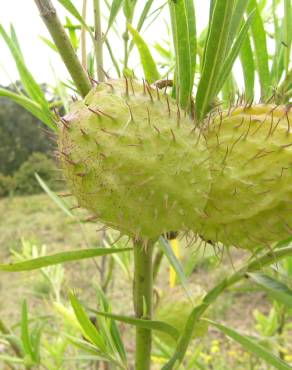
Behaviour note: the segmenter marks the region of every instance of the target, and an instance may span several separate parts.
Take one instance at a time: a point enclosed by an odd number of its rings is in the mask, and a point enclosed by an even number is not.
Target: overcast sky
[[[38,82],[47,82],[54,83],[54,73],[62,79],[68,75],[57,54],[52,51],[39,37],[40,35],[49,38],[47,31],[42,21],[39,16],[38,10],[33,0],[10,0],[3,2],[0,17],[0,22],[8,31],[11,22],[15,27],[25,59],[29,68]],[[6,85],[18,78],[18,74],[9,51],[2,38],[0,36],[0,85]],[[168,9],[166,8],[159,20],[152,24],[143,36],[150,44],[160,40],[167,35],[164,19],[168,20]],[[206,25],[208,18],[209,1],[196,0],[197,22],[197,26],[200,32]],[[111,41],[113,49],[117,57],[122,57],[122,53],[123,49],[121,41],[116,40],[112,33]],[[61,19],[64,20],[65,15],[69,14],[59,5],[57,0],[53,0]],[[119,31],[124,32],[124,19],[121,15],[118,22]],[[136,8],[138,17],[146,0],[139,0],[139,4]],[[81,13],[82,0],[75,0],[74,3]],[[155,0],[154,5],[164,4],[164,0]],[[107,14],[107,9],[103,4],[102,10],[105,17]],[[88,19],[91,20],[92,16],[91,8],[89,8],[88,15]],[[132,60],[133,67],[139,60]],[[103,29],[105,28],[106,23],[104,20]],[[106,60],[104,65],[109,65]],[[87,1],[91,5],[91,0]]]

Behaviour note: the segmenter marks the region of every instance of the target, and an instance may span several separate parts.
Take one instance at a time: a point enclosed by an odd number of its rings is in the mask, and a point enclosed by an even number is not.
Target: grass
[[[13,197],[0,200],[0,213],[2,217],[0,223],[0,262],[8,262],[11,257],[11,249],[21,251],[21,239],[31,240],[38,245],[46,245],[48,254],[63,250],[75,249],[90,246],[101,246],[101,233],[98,226],[92,223],[82,224],[83,231],[75,221],[67,216],[44,194],[25,197]],[[19,320],[21,301],[26,297],[30,303],[30,310],[35,314],[51,313],[51,309],[43,298],[36,295],[34,291],[43,289],[38,285],[39,271],[28,273],[1,273],[0,286],[0,314],[4,321],[11,325]],[[255,333],[252,311],[256,308],[267,314],[270,305],[263,293],[247,292],[237,288],[232,291],[226,292],[218,301],[211,313],[215,319],[250,334]],[[216,361],[216,370],[246,369],[247,361],[255,361],[236,346],[215,332],[210,331],[209,335],[203,339],[200,358],[206,369],[211,369],[211,365]],[[66,297],[69,289],[74,289],[82,299],[92,305],[96,304],[93,283],[100,281],[100,260],[88,260],[65,265],[65,278],[61,294]],[[202,250],[201,255],[197,255],[198,262],[190,278],[190,285],[195,287],[197,283],[206,290],[231,270],[231,263],[226,256],[221,263],[211,252],[210,258],[202,258]],[[108,293],[113,305],[113,312],[132,315],[131,295],[132,287],[130,282],[117,265],[114,271],[114,278]],[[165,259],[158,277],[157,290],[161,292],[168,290],[168,267]],[[245,257],[245,252],[234,250],[232,256],[234,265],[239,265],[241,260]],[[125,335],[128,339],[127,350],[131,353],[133,349],[133,344],[130,333],[127,328]],[[182,259],[183,265],[189,258],[192,250],[183,248]],[[253,369],[267,369],[257,364]],[[84,219],[87,214],[79,211]],[[83,241],[85,233],[87,242]]]

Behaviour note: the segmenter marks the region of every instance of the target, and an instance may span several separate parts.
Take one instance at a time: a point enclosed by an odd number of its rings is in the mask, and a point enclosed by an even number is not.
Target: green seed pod
[[[292,233],[292,129],[290,125],[292,121],[292,115],[287,107],[268,105],[256,105],[251,107],[239,107],[231,112],[226,112],[218,115],[209,120],[209,126],[205,135],[210,156],[212,181],[209,199],[204,212],[206,216],[196,230],[204,239],[222,243],[227,246],[234,246],[253,250],[255,246],[264,245],[270,246],[274,243],[289,237]]]
[[[80,206],[87,209],[102,222],[132,237],[140,237],[146,239],[156,238],[161,234],[173,230],[188,230],[201,218],[206,204],[211,182],[205,139],[195,127],[193,121],[180,109],[172,98],[147,85],[128,80],[114,80],[109,83],[98,84],[87,96],[84,100],[73,103],[69,114],[61,120],[62,126],[59,136],[59,146],[64,174],[72,193],[76,196]]]

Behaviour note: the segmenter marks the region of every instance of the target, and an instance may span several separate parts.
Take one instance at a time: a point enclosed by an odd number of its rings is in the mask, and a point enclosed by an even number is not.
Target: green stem
[[[86,41],[86,29],[82,24],[81,31],[81,37],[80,35],[81,43],[81,59],[82,65],[85,70],[87,70],[87,60]],[[87,0],[83,0],[82,11],[82,17],[86,22],[87,4]]]
[[[77,88],[81,95],[85,97],[91,88],[91,85],[89,79],[78,58],[73,48],[69,38],[66,33],[63,26],[58,17],[55,9],[53,5],[50,0],[34,0],[40,12],[40,14],[55,44],[61,57]]]
[[[98,80],[102,82],[103,81],[105,80],[105,75],[103,65],[103,43],[101,25],[100,0],[93,0],[94,10],[95,35],[95,54],[96,58],[97,72]]]
[[[129,34],[127,26],[127,22],[126,25],[126,29],[123,35],[124,45],[124,69],[125,71],[128,67],[129,51],[128,45],[129,39]]]
[[[134,241],[134,275],[133,298],[136,318],[151,319],[152,315],[153,280],[153,266],[152,262],[153,246],[154,243],[150,242],[145,245],[142,240]],[[150,370],[151,362],[151,345],[152,339],[151,330],[138,327],[136,327],[136,347],[135,370]]]

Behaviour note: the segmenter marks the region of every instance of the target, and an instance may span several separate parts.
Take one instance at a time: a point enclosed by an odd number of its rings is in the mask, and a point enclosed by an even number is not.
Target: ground
[[[89,247],[102,246],[102,235],[101,226],[91,222],[79,224],[75,219],[69,217],[45,194],[26,197],[11,197],[0,200],[0,257],[1,263],[11,261],[11,250],[21,251],[23,241],[30,241],[38,246],[46,245],[46,254],[55,253],[59,251]],[[51,309],[45,296],[45,289],[40,282],[40,273],[37,271],[28,273],[1,273],[0,288],[0,318],[10,327],[19,321],[22,302],[24,298],[28,300],[29,304],[30,315],[51,314]],[[271,305],[265,294],[254,290],[246,281],[223,294],[215,304],[210,313],[212,318],[247,334],[254,335],[259,335],[255,328],[254,310],[257,309],[263,313],[269,313]],[[229,370],[250,369],[270,369],[225,338],[213,329],[209,329],[208,335],[195,341],[190,353],[196,348],[200,350],[199,360],[203,369]],[[246,252],[231,250],[231,260],[226,254],[223,259],[215,257],[209,246],[205,252],[201,248],[198,253],[193,246],[185,248],[185,240],[181,241],[182,254],[181,261],[185,267],[190,260],[190,255],[196,261],[189,279],[190,290],[198,286],[206,291],[214,285],[220,279],[238,267],[248,256]],[[100,282],[102,271],[101,261],[96,259],[72,263],[65,265],[65,276],[61,290],[62,300],[66,301],[69,289],[73,289],[83,300],[93,307],[96,301],[94,283]],[[132,284],[126,273],[121,271],[120,265],[116,264],[111,282],[108,288],[108,295],[111,300],[114,312],[129,315],[133,314],[131,299]],[[164,260],[156,282],[156,290],[158,294],[180,290],[181,297],[185,297],[182,287],[170,288],[168,282],[168,262]],[[133,347],[132,333],[128,327],[122,326],[123,335],[127,343],[126,348],[132,357]],[[82,220],[89,216],[84,212],[75,209],[75,214]],[[155,357],[153,361],[157,363],[153,368],[159,368],[159,359]],[[74,206],[74,201],[66,198],[67,202]],[[292,345],[288,342],[287,347]]]

